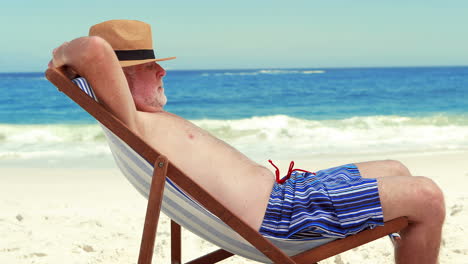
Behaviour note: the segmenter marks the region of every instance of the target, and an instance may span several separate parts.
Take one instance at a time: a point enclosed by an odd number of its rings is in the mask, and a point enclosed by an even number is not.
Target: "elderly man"
[[[293,238],[308,236],[343,237],[382,224],[386,221],[402,216],[408,217],[410,225],[400,233],[401,238],[395,245],[396,263],[437,263],[445,211],[442,192],[430,179],[423,177],[413,177],[405,166],[396,161],[375,161],[351,164],[315,172],[291,169],[286,178],[279,179],[279,170],[275,178],[270,170],[256,163],[232,147],[186,120],[163,110],[166,100],[162,79],[167,72],[156,62],[174,58],[157,59],[154,55],[150,25],[139,21],[125,20],[110,20],[91,27],[89,36],[72,40],[55,49],[49,67],[69,66],[70,73],[77,73],[89,81],[101,103],[112,112],[132,130],[163,154],[173,163],[248,224],[266,236]]]

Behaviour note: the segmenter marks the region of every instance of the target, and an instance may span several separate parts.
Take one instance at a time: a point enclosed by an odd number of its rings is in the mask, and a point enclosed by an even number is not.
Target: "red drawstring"
[[[292,172],[297,171],[312,173],[312,174],[317,175],[313,172],[312,172],[300,169],[293,169],[294,165],[294,161],[291,161],[287,175],[281,179],[280,178],[280,171],[276,165],[270,160],[268,160],[271,164],[276,170],[275,175],[276,173],[276,182],[280,184],[282,184],[288,179],[289,179],[292,173]]]

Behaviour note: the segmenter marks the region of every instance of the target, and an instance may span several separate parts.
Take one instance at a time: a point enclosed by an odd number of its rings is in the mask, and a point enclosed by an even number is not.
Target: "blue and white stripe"
[[[85,78],[81,77],[71,80],[74,83],[82,90],[88,95],[96,101],[99,102],[99,101],[93,90]]]
[[[168,179],[166,179],[162,210],[166,215],[183,227],[202,238],[228,251],[246,258],[265,263],[271,263],[271,261],[236,232],[229,227],[225,223],[188,196],[181,189]],[[148,197],[153,171],[152,165],[144,159],[124,142],[110,131],[106,127],[102,126],[109,145],[116,163],[124,175],[130,182],[143,196]],[[292,256],[313,248],[335,240],[335,238],[323,238],[317,239],[310,238],[296,239],[268,238],[271,242],[284,251],[287,255]],[[91,97],[96,98],[90,87],[82,77],[74,81],[77,85]]]
[[[264,236],[289,239],[312,238],[320,239],[324,237],[335,238],[342,238],[376,226],[383,225],[383,215],[379,197],[376,179],[366,179],[361,177],[358,169],[353,163],[343,166],[322,170],[314,173],[294,171],[284,184],[275,183],[260,231]]]

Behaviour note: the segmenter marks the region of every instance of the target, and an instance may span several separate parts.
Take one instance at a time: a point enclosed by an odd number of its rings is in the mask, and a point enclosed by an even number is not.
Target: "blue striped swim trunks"
[[[287,181],[282,184],[275,183],[269,200],[262,224],[259,231],[263,236],[270,237],[296,239],[308,238],[308,239],[328,237],[341,238],[357,233],[363,230],[383,225],[383,216],[376,179],[370,179],[362,178],[358,169],[353,163],[316,172],[316,176],[312,173],[295,171]]]

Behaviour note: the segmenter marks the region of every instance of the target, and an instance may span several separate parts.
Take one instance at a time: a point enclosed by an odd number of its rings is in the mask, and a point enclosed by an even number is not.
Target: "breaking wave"
[[[203,73],[202,76],[240,76],[259,75],[269,75],[290,74],[323,74],[327,71],[323,70],[273,70],[269,69],[269,70],[264,69],[266,70],[249,71],[237,72],[233,71],[225,72]]]
[[[259,159],[300,155],[304,154],[311,155],[341,153],[370,153],[453,150],[462,150],[468,147],[468,115],[437,115],[425,117],[381,116],[355,117],[338,120],[309,120],[296,118],[283,115],[269,116],[235,120],[193,120],[194,123],[237,148],[249,156]],[[2,124],[0,128],[0,160],[11,159],[27,159],[38,158],[45,159],[65,157],[73,158],[110,156],[106,141],[99,125],[16,125]]]

